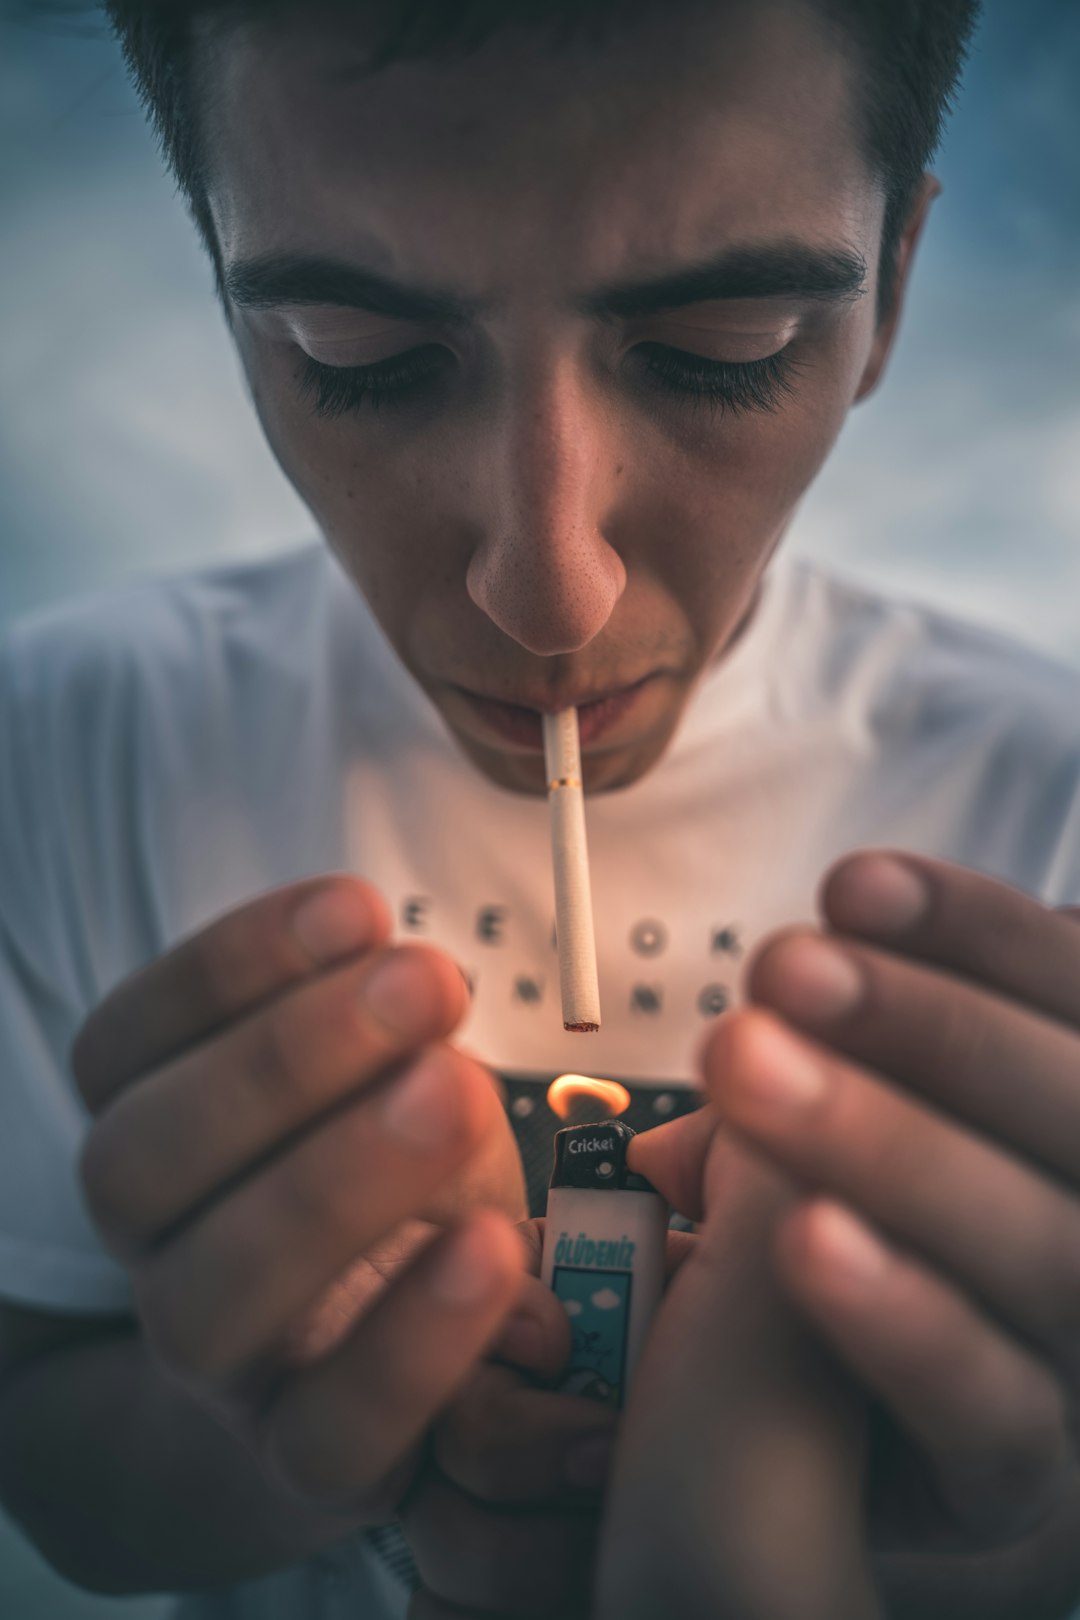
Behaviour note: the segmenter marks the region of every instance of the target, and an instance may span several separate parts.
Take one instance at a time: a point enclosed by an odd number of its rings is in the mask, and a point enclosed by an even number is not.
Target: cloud
[[[1075,292],[1050,267],[1004,270],[986,265],[977,291],[956,270],[940,265],[929,280],[913,288],[912,309],[880,395],[854,411],[828,464],[804,503],[789,546],[871,586],[933,603],[964,618],[982,621],[1069,656],[1080,652],[1080,547],[1076,547],[1080,453],[1075,378],[1080,361],[1080,319]]]
[[[272,460],[247,397],[195,234],[161,169],[112,41],[37,31],[0,20],[0,90],[9,85],[11,49],[31,90],[11,103],[0,97],[0,144],[19,155],[6,184],[4,283],[7,296],[0,324],[6,376],[0,399],[0,622],[23,609],[134,572],[192,566],[277,549],[313,535],[314,524]]]
[[[580,1301],[574,1299],[564,1300],[564,1308],[568,1316],[575,1317],[582,1314],[584,1307]]]
[[[591,1303],[597,1310],[609,1310],[618,1308],[622,1303],[622,1298],[616,1291],[610,1288],[605,1288],[598,1291],[591,1296]]]

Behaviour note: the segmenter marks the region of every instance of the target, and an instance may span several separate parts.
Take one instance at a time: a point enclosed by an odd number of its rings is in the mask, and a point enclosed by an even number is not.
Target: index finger
[[[1074,1027],[1080,1026],[1080,928],[1074,915],[1055,910],[1017,889],[974,870],[905,853],[865,852],[844,859],[828,873],[822,888],[822,910],[836,931],[875,940],[883,946],[965,976]]]
[[[343,873],[292,884],[272,891],[228,913],[121,983],[107,996],[82,1027],[72,1051],[75,1080],[91,1113],[98,1114],[117,1092],[145,1072],[214,1033],[295,982],[344,957],[377,946],[388,938],[392,923],[386,902],[371,884]]]

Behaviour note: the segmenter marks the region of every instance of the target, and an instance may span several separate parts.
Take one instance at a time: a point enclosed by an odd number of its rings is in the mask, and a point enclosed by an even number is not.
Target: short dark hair
[[[881,316],[891,301],[899,244],[919,185],[940,140],[980,10],[981,0],[809,0],[810,4],[838,28],[840,40],[856,49],[861,66],[857,112],[865,153],[884,184],[886,205],[881,247],[878,311]],[[221,290],[221,266],[208,203],[192,71],[192,23],[212,17],[221,23],[262,18],[273,20],[301,10],[301,0],[104,0],[104,8],[157,135],[167,164],[177,180],[213,261]],[[614,26],[632,10],[643,10],[653,0],[544,0],[353,0],[353,8],[365,7],[373,23],[370,64],[373,71],[400,59],[468,54],[511,21],[546,26],[556,40]],[[333,0],[330,9],[349,10],[348,0]]]

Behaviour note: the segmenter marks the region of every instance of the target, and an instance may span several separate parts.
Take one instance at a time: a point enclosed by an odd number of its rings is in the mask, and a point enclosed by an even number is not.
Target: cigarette
[[[595,1032],[601,1027],[596,955],[588,863],[577,710],[572,707],[558,713],[542,716],[546,772],[551,820],[557,940],[564,1030],[576,1032]]]
[[[635,1132],[623,1122],[610,1120],[595,1124],[570,1127],[555,1135],[555,1159],[547,1205],[540,1277],[562,1302],[570,1320],[572,1343],[571,1359],[560,1381],[560,1390],[622,1407],[664,1285],[665,1253],[669,1214],[667,1204],[645,1178],[627,1169],[626,1152]]]

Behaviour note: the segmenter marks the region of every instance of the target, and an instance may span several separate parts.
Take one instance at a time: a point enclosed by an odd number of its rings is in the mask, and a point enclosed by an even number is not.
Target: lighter
[[[669,1207],[646,1179],[626,1168],[626,1153],[635,1131],[619,1120],[575,1126],[556,1132],[554,1165],[548,1197],[540,1276],[561,1300],[570,1319],[574,1348],[560,1389],[622,1407],[654,1311],[663,1290]]]

